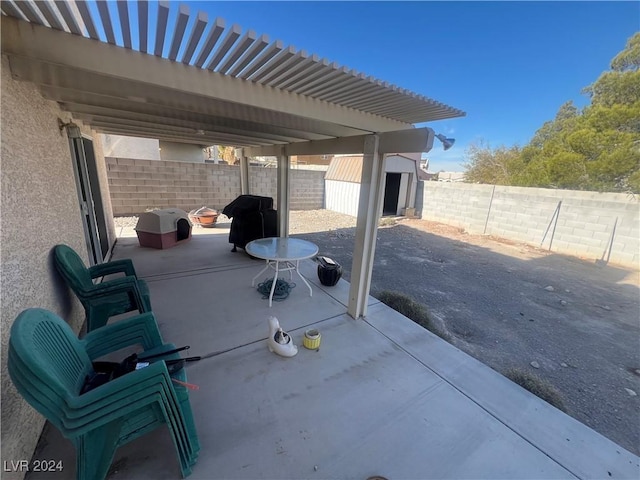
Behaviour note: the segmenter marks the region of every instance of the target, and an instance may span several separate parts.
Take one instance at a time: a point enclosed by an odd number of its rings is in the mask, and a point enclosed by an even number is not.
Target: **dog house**
[[[140,215],[135,229],[137,234],[140,246],[161,249],[170,248],[181,242],[191,239],[191,224],[185,211],[173,208],[151,211]]]

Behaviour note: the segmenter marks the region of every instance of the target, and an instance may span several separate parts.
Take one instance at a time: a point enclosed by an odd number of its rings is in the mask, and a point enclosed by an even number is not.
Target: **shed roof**
[[[362,175],[363,155],[353,155],[351,156],[336,156],[333,158],[325,175],[325,180],[330,180],[347,182],[352,183],[360,183]]]
[[[361,183],[363,160],[363,155],[337,155],[331,161],[325,175],[325,180],[339,181],[353,183]],[[419,167],[419,160],[410,156],[411,154],[387,154],[386,157],[395,156],[401,157],[414,164],[417,177],[421,181],[426,179],[422,171]]]

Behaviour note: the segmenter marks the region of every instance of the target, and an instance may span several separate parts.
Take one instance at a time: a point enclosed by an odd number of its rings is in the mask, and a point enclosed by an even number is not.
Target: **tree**
[[[465,181],[476,183],[486,183],[502,185],[511,185],[518,169],[522,168],[522,164],[520,158],[520,149],[516,146],[510,147],[500,146],[495,149],[492,148],[482,142],[471,145],[466,153],[467,157],[467,161],[465,164]]]
[[[580,112],[570,100],[562,105],[553,120],[544,123],[525,147],[501,147],[495,150],[488,147],[474,145],[469,149],[466,176],[467,181],[502,184],[603,191],[623,191],[640,192],[640,32],[629,39],[625,48],[611,61],[611,70],[605,72],[591,85],[584,89],[592,102]]]
[[[235,160],[235,151],[234,147],[230,146],[224,146],[218,145],[218,158],[230,164],[234,164]]]
[[[637,103],[640,98],[640,33],[637,33],[629,39],[625,48],[611,62],[611,70],[603,73],[595,83],[583,89],[590,97],[593,105],[598,105],[612,106],[617,104],[630,105]]]

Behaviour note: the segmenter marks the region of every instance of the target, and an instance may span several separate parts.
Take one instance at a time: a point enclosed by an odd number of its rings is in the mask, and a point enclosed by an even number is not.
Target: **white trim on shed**
[[[363,155],[334,156],[325,176],[325,208],[331,210],[357,217],[357,213],[362,173]],[[400,182],[397,197],[397,204],[394,215],[404,215],[407,209],[415,208],[417,183],[420,178],[418,161],[419,155],[411,154],[386,154],[385,159],[385,174],[395,173],[400,175]]]

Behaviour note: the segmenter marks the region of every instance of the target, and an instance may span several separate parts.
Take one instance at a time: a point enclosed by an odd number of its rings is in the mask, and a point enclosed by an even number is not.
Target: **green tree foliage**
[[[470,146],[467,152],[467,159],[465,175],[466,182],[495,184],[500,185],[508,185],[512,183],[514,178],[523,166],[522,162],[520,158],[521,152],[520,148],[516,146],[510,147],[501,146],[495,149],[481,142]]]
[[[611,70],[605,72],[584,91],[592,102],[581,111],[570,101],[561,106],[554,119],[545,123],[526,146],[521,149],[516,146],[510,148],[502,146],[495,149],[482,145],[473,145],[467,153],[466,180],[471,182],[602,191],[625,191],[640,192],[640,33],[636,33],[628,42],[625,49],[611,61]]]

